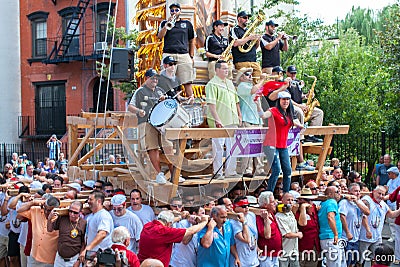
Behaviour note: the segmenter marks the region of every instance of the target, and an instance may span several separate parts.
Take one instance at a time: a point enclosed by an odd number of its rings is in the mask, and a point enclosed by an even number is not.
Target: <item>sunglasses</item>
[[[113,190],[105,190],[106,193],[113,193],[115,191]]]
[[[170,66],[177,65],[177,63],[176,62],[172,62],[167,64]]]
[[[113,210],[119,212],[123,211],[124,207],[113,207]]]
[[[92,188],[102,189],[102,186],[95,186]]]
[[[252,75],[252,74],[253,73],[248,72],[244,73],[245,76],[249,76],[248,77]]]
[[[244,17],[240,17],[246,20],[248,19],[248,16],[242,16]]]
[[[80,212],[75,211],[71,210],[68,211],[68,212],[76,215],[80,213]]]
[[[172,204],[169,206],[174,207],[181,208],[182,206],[183,205],[178,205]]]
[[[239,207],[243,208],[248,208],[250,206],[248,205],[243,205]]]
[[[313,190],[317,190],[319,188],[316,187],[314,187],[309,189]]]
[[[180,9],[178,8],[174,8],[176,9],[170,9],[170,12],[172,13],[176,12],[175,13],[180,11]]]

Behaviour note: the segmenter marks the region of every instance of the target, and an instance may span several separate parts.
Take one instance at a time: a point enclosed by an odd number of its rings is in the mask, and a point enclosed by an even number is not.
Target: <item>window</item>
[[[35,83],[36,93],[35,101],[36,125],[36,131],[38,135],[50,135],[53,133],[60,134],[65,134],[66,130],[66,104],[65,87],[65,83],[63,80],[62,82],[44,83]]]
[[[78,11],[76,7],[68,7],[63,9],[58,12],[59,14],[62,18],[62,30],[63,34],[67,34],[71,35],[74,34],[66,54],[69,55],[79,55],[79,27],[75,24],[78,23],[78,19],[76,18],[72,21],[76,23],[71,25],[67,33],[67,28],[73,16],[74,11]],[[76,27],[76,31],[75,32],[75,27]]]
[[[43,58],[47,57],[47,22],[48,12],[37,11],[29,15],[28,14],[28,18],[31,22],[32,32],[32,58]]]
[[[94,8],[97,14],[96,21],[96,42],[104,42],[109,40],[105,40],[106,35],[107,23],[109,7],[109,3],[105,2],[97,4]],[[113,16],[113,11],[115,7],[115,3],[111,4],[110,12],[109,16]]]

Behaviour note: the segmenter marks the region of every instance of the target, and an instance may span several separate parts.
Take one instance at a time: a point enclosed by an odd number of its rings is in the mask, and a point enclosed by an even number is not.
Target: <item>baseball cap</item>
[[[291,94],[290,93],[286,91],[281,91],[283,92],[279,92],[278,95],[278,99],[282,99],[289,98],[289,99],[291,98]]]
[[[175,62],[177,62],[177,60],[175,60],[173,56],[166,56],[163,60],[163,64],[167,64]]]
[[[399,175],[399,171],[397,167],[392,167],[388,169],[387,172],[387,173],[391,172],[397,175]]]
[[[221,25],[228,26],[228,23],[226,22],[221,21],[223,20],[217,20],[215,21],[214,21],[212,26],[214,27],[217,26]]]
[[[268,20],[270,21],[266,22],[266,26],[273,26],[276,27],[280,25],[278,24],[277,24],[272,20]]]
[[[179,3],[173,3],[168,7],[170,8],[175,7],[179,7],[177,8],[181,9],[181,7]]]
[[[149,69],[145,72],[145,77],[152,77],[156,75],[158,75],[157,71],[151,68]]]
[[[247,17],[245,16],[250,17],[251,17],[251,14],[250,14],[245,11],[240,11],[237,15],[238,19],[240,17]]]
[[[275,66],[274,68],[273,66],[272,72],[277,72],[277,73],[281,72],[285,72],[284,71],[281,66]]]
[[[297,73],[297,70],[295,66],[293,65],[289,66],[288,65],[287,72],[292,73]]]
[[[117,194],[119,195],[114,195],[111,199],[111,204],[114,206],[116,206],[124,204],[126,201],[126,196],[121,194]]]
[[[95,181],[93,180],[87,180],[83,182],[83,185],[86,187],[93,189],[94,187]]]
[[[70,184],[66,184],[66,186],[76,190],[78,193],[81,191],[81,186],[77,183],[68,183]]]

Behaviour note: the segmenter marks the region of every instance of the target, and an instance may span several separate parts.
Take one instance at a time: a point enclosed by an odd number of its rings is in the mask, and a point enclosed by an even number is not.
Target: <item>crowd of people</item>
[[[370,193],[361,179],[361,175],[354,171],[345,176],[335,158],[331,161],[334,167],[331,173],[324,173],[318,185],[313,179],[302,186],[297,182],[292,182],[286,190],[283,181],[275,181],[277,187],[272,192],[265,182],[251,194],[238,185],[227,194],[217,189],[204,199],[199,196],[184,196],[172,198],[167,205],[155,208],[144,204],[142,192],[136,188],[127,193],[121,188],[115,188],[112,183],[99,180],[82,181],[79,177],[71,182],[65,174],[48,173],[27,163],[27,176],[2,177],[0,199],[1,214],[0,227],[0,266],[82,266],[152,266],[322,266],[360,266],[367,261],[373,260],[379,263],[398,263],[400,259],[400,162],[395,166],[391,165],[391,157],[385,154],[383,163],[377,165],[376,187]],[[382,244],[382,231],[386,220],[390,224],[395,250]],[[14,173],[18,168],[7,162],[5,169]],[[386,259],[379,258],[374,252],[384,250]],[[66,214],[61,211],[66,202],[68,207]],[[35,173],[30,179],[31,167]],[[386,172],[382,171],[383,166],[387,166]]]

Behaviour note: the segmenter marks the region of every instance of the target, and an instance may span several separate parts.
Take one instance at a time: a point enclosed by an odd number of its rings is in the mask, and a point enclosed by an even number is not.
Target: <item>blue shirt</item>
[[[342,225],[340,220],[340,216],[338,210],[338,205],[335,199],[329,199],[323,202],[322,201],[320,210],[318,212],[318,217],[320,229],[319,230],[319,238],[322,240],[329,239],[333,239],[334,235],[332,230],[329,225],[328,220],[328,213],[330,212],[334,212],[335,214],[336,227],[338,234],[339,237],[343,236],[342,235]]]
[[[200,241],[206,233],[208,228],[207,226],[202,229],[198,234],[198,238],[199,242],[197,258],[198,267],[229,267],[230,246],[235,244],[232,226],[230,222],[228,221],[224,223],[223,228],[224,235],[223,236],[216,226],[213,230],[213,242],[209,248],[205,248],[201,245]]]
[[[237,89],[237,93],[239,97],[240,110],[241,110],[242,117],[242,121],[257,125],[261,124],[261,121],[259,115],[258,116],[257,106],[253,99],[255,95],[251,95],[251,91],[253,87],[253,83],[247,82],[242,82],[238,85]]]

